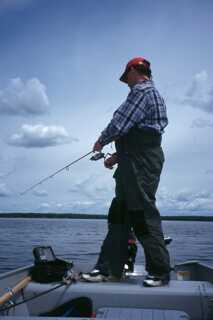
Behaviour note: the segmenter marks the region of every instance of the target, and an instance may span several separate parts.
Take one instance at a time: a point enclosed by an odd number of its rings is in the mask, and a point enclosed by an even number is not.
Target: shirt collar
[[[144,81],[140,81],[133,86],[132,89],[137,87],[144,88],[152,87],[154,86],[154,82],[151,80],[142,80]]]

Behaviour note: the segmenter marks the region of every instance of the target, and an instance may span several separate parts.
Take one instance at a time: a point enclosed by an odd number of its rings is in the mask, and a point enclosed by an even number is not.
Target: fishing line
[[[36,186],[40,185],[44,182],[52,178],[58,174],[59,173],[66,169],[67,170],[68,170],[70,166],[74,164],[87,156],[92,153],[94,152],[92,151],[91,151],[86,154],[75,160],[58,170],[50,175],[44,178],[38,182],[28,188],[22,192],[21,191],[20,195],[24,195],[25,194],[36,187]],[[92,159],[90,160],[95,160],[93,159]]]

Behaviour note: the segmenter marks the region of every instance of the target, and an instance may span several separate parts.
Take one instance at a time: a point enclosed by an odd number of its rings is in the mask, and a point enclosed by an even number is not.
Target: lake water
[[[107,229],[107,220],[69,219],[0,219],[0,273],[7,271],[33,263],[32,248],[36,246],[51,246],[58,257],[72,260],[76,266],[82,270],[87,270],[95,264],[103,238],[104,239]],[[211,265],[213,268],[213,222],[163,221],[163,227],[165,235],[173,238],[173,242],[169,246],[171,258],[173,264],[187,260],[194,260]],[[143,252],[140,245],[138,245],[137,263],[143,263],[144,259]]]

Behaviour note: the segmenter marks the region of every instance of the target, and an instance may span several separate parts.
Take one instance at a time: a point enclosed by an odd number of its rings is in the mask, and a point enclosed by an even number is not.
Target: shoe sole
[[[147,279],[143,281],[143,286],[146,287],[159,287],[163,286],[168,285],[169,281],[168,280],[164,280],[154,281],[150,279]]]
[[[84,275],[83,274],[81,278],[85,281],[88,282],[95,282],[93,283],[98,282],[103,282],[107,281],[107,277],[106,277],[102,275],[98,277],[96,276],[93,277],[88,275],[89,276]]]

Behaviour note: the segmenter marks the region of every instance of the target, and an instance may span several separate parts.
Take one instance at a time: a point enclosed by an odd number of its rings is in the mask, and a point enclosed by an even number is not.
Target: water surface
[[[0,219],[0,273],[14,269],[29,264],[33,263],[32,249],[36,246],[52,246],[56,255],[72,260],[76,266],[84,270],[91,268],[95,264],[99,251],[100,247],[107,230],[107,220],[72,219],[5,219]],[[169,246],[172,263],[182,262],[186,260],[198,260],[199,262],[206,263],[213,266],[213,222],[169,221],[163,221],[164,234],[173,238],[173,242]],[[138,246],[137,263],[143,263],[144,259],[143,252],[139,244]]]

